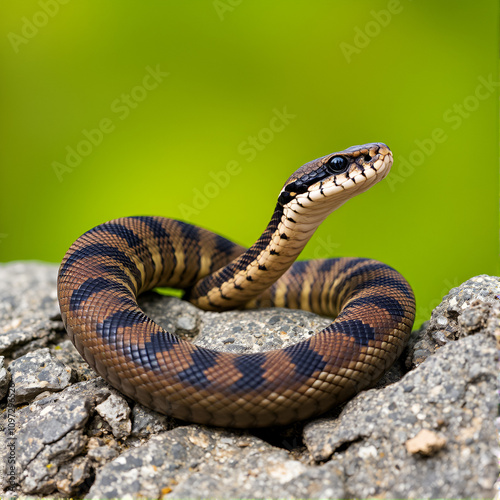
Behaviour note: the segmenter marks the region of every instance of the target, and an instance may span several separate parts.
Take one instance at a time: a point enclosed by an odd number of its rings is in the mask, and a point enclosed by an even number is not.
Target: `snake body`
[[[231,427],[258,427],[286,424],[322,413],[376,382],[400,354],[410,334],[415,312],[414,294],[405,279],[391,267],[371,259],[345,258],[293,262],[325,216],[356,194],[364,191],[387,175],[392,164],[392,152],[382,143],[352,147],[305,164],[288,179],[281,191],[270,222],[257,242],[247,249],[207,230],[179,221],[158,217],[126,217],[99,225],[78,238],[65,255],[58,275],[58,295],[62,317],[70,338],[86,361],[109,383],[124,394],[152,409],[190,422]],[[307,340],[283,349],[254,354],[222,353],[196,346],[169,333],[146,316],[137,304],[137,296],[144,291],[161,286],[185,289],[185,298],[203,309],[221,310],[239,307],[277,306],[304,309],[336,318],[329,326]]]

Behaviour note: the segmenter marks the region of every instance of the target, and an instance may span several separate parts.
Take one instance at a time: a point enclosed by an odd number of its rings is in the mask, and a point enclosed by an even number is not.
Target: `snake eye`
[[[331,158],[327,164],[327,167],[330,172],[334,174],[338,174],[342,173],[346,171],[349,164],[348,160],[344,157],[340,156],[336,156]]]

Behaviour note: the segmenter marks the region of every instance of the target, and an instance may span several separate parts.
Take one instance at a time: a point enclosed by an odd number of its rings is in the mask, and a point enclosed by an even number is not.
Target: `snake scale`
[[[62,317],[69,336],[82,356],[109,383],[124,394],[152,409],[190,422],[229,427],[259,427],[286,424],[320,414],[375,383],[402,352],[414,322],[415,302],[412,289],[401,275],[389,266],[370,259],[344,258],[293,262],[321,222],[333,211],[355,195],[365,191],[388,174],[393,161],[392,153],[384,143],[374,143],[349,148],[306,163],[288,179],[281,191],[270,222],[258,240],[248,249],[202,228],[167,218],[142,216],[121,218],[99,225],[79,237],[65,255],[58,274],[58,295]],[[146,316],[137,304],[137,295],[156,287],[172,287],[185,290],[185,298],[204,310],[276,306],[309,310],[335,319],[329,326],[308,339],[283,349],[251,354],[225,353],[198,347],[169,333]]]

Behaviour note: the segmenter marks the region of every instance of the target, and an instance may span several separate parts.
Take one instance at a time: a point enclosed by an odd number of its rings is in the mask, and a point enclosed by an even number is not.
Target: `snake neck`
[[[243,305],[259,295],[281,277],[296,259],[321,222],[327,214],[306,217],[299,212],[288,207],[284,208],[278,203],[267,227],[258,240],[243,254],[226,266],[222,268],[212,275],[201,280],[191,289],[188,297],[190,302],[203,309],[210,310],[221,310],[235,308]]]

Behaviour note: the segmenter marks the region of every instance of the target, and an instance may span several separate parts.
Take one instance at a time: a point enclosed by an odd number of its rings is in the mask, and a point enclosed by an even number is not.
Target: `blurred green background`
[[[423,322],[449,289],[480,273],[498,273],[498,1],[469,2],[413,0],[291,2],[284,0],[146,1],[2,0],[1,5],[0,153],[1,177],[0,261],[31,259],[59,262],[72,242],[87,229],[112,218],[143,214],[176,217],[205,227],[249,246],[266,226],[282,184],[295,169],[307,161],[356,144],[379,141],[388,143],[395,155],[394,169],[384,182],[344,206],[321,226],[300,257],[367,256],[386,262],[401,271],[415,289],[418,304],[417,323]]]

